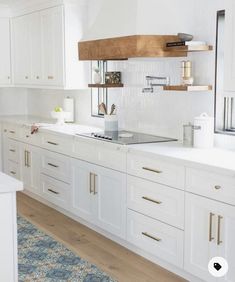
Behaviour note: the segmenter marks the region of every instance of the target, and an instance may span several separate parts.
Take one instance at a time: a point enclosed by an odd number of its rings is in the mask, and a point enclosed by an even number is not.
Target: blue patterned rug
[[[18,256],[19,282],[30,282],[34,281],[43,282],[62,282],[66,281],[71,282],[114,282],[114,280],[95,266],[84,260],[72,252],[63,245],[41,231],[35,226],[20,216],[18,216]]]

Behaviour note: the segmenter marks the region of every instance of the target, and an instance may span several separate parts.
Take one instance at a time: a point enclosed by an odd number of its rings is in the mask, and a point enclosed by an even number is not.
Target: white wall
[[[182,125],[193,120],[193,118],[203,112],[213,115],[213,92],[200,93],[165,92],[158,88],[153,94],[142,93],[142,88],[145,84],[145,75],[169,75],[172,82],[179,83],[180,75],[180,59],[171,59],[166,58],[155,60],[130,60],[126,62],[117,62],[109,70],[122,70],[125,87],[121,89],[109,90],[109,100],[117,104],[120,128],[173,137],[182,138]],[[214,45],[215,41],[215,12],[217,8],[211,0],[205,5],[205,1],[168,0],[164,1],[156,0],[120,1],[90,0],[90,30],[87,35],[89,37],[109,37],[107,36],[133,34],[134,30],[140,34],[158,34],[184,32],[191,32],[199,39],[205,40]],[[50,111],[58,104],[62,104],[63,98],[68,95],[75,97],[77,111],[76,120],[82,123],[87,123],[97,125],[102,125],[102,120],[90,117],[90,91],[59,91],[29,90],[28,99],[29,113],[38,115],[49,116]],[[207,53],[194,54],[189,57],[193,62],[196,83],[214,84],[214,52],[205,52]],[[122,9],[126,4],[131,4],[126,9]],[[119,14],[118,10],[122,11],[122,18]],[[223,0],[215,0],[217,4]],[[96,16],[100,17],[98,22]],[[103,26],[102,30],[99,25]]]
[[[28,113],[27,100],[27,91],[26,89],[14,88],[0,88],[0,115],[25,115]]]

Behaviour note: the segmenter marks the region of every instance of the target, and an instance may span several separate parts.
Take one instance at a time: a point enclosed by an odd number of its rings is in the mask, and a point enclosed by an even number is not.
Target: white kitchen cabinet
[[[22,16],[12,19],[12,47],[13,69],[13,79],[15,85],[27,85],[31,84],[31,27],[31,23],[32,15],[28,16]]]
[[[103,229],[115,235],[123,238],[125,237],[126,215],[126,178],[125,174],[109,169],[87,163],[82,161],[74,160],[72,165],[73,181],[73,211],[79,216],[93,223]]]
[[[63,75],[64,67],[64,19],[63,6],[58,6],[60,7],[51,8],[40,12],[41,32],[41,48],[42,70],[42,84],[45,85],[59,86],[63,87],[64,83],[64,73]]]
[[[226,7],[225,12],[226,10],[225,19],[225,36],[224,47],[225,45],[224,54],[224,90],[227,91],[235,91],[235,2],[232,0],[227,0],[226,2],[225,0]]]
[[[185,255],[184,264],[185,270],[198,277],[206,281],[218,281],[208,273],[208,263],[211,258],[218,256],[224,257],[228,261],[229,267],[229,272],[225,278],[218,280],[221,281],[226,281],[230,282],[234,281],[235,273],[235,207],[217,202],[203,197],[186,193],[186,204],[185,237]]]
[[[40,170],[41,152],[40,148],[32,146],[27,144],[22,143],[18,143],[20,144],[20,158],[21,178],[22,182],[23,180],[25,190],[27,190],[36,194],[41,194],[40,187]]]
[[[0,86],[6,86],[11,84],[11,69],[10,50],[10,22],[8,18],[0,18],[0,36],[1,40],[0,49]]]
[[[87,87],[89,62],[79,62],[77,48],[77,43],[81,38],[83,34],[86,11],[86,6],[79,4],[67,4],[46,9],[21,16],[12,19],[12,41],[14,84],[20,86],[29,86],[35,88],[43,88],[78,89]]]

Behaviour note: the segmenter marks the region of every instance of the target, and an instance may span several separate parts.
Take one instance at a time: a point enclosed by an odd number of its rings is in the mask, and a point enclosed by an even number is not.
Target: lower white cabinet
[[[198,277],[208,282],[218,281],[208,273],[208,263],[211,258],[218,256],[224,257],[228,261],[229,267],[229,271],[226,277],[222,279],[221,277],[219,281],[233,282],[235,277],[235,207],[228,205],[219,203],[213,200],[187,193],[186,196],[186,209],[185,232],[185,253],[184,266],[185,270]]]
[[[78,160],[73,160],[72,164],[73,186],[73,202],[72,204],[74,213],[98,226],[103,229],[120,237],[125,238],[126,222],[126,175],[122,173],[109,169],[108,169]]]
[[[24,185],[24,189],[37,194],[40,194],[40,168],[41,152],[40,148],[33,146],[27,144],[21,143],[20,148],[20,156],[21,178],[22,182],[23,181]]]
[[[130,210],[128,210],[127,219],[127,240],[131,243],[151,254],[175,265],[179,267],[183,267],[183,247],[184,233],[183,231],[138,213]]]

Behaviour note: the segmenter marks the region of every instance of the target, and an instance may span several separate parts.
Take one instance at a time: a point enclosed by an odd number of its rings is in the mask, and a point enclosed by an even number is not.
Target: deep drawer
[[[128,210],[127,223],[127,240],[138,247],[149,253],[166,261],[176,265],[179,267],[183,267],[183,231],[165,224],[158,221],[132,211]]]
[[[56,205],[65,209],[67,209],[70,207],[71,199],[71,186],[63,182],[56,180],[55,179],[45,175],[41,175],[42,197],[46,199],[48,201]]]
[[[153,218],[164,222],[179,228],[184,229],[184,192],[177,189],[170,188],[170,187],[131,176],[127,176],[127,202],[128,208],[144,214]]]
[[[55,178],[64,182],[69,183],[71,182],[71,175],[70,158],[56,153],[45,150],[42,150],[41,163],[41,169],[42,173]]]

